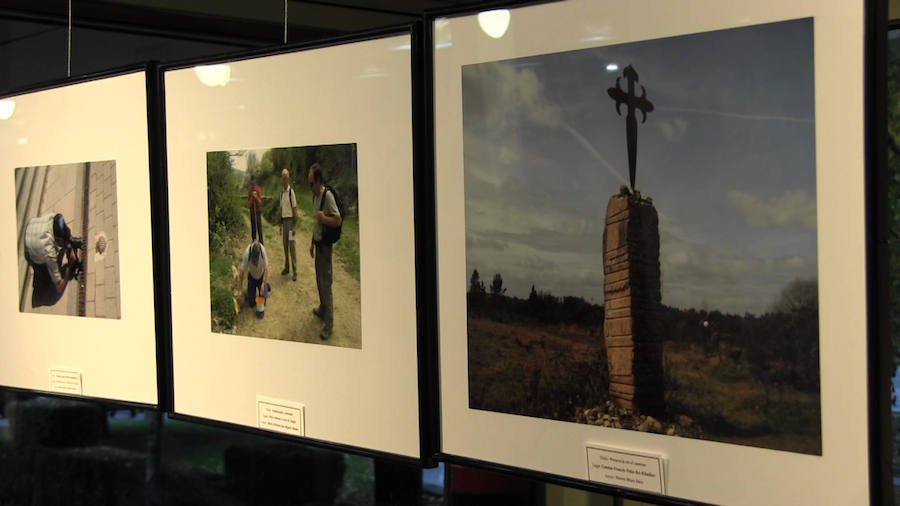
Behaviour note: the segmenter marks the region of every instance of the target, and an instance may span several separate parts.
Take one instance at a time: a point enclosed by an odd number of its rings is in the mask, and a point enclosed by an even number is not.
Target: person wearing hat
[[[75,275],[77,259],[74,249],[69,249],[67,261],[65,265],[59,254],[68,244],[71,238],[71,232],[62,214],[57,213],[29,219],[25,227],[24,252],[25,258],[32,267],[36,278],[49,279],[56,289],[57,294],[62,294],[68,283]]]
[[[264,246],[258,240],[254,240],[245,250],[242,257],[239,280],[239,287],[241,300],[245,300],[247,304],[252,307],[256,306],[255,300],[257,296],[267,300],[271,288],[268,282],[268,260]],[[244,293],[243,280],[245,272],[247,276],[247,289]]]

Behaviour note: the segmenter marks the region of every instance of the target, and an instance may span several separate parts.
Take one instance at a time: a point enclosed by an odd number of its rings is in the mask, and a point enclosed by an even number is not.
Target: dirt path
[[[258,319],[253,308],[242,306],[236,321],[235,333],[239,335],[357,348],[361,347],[360,282],[347,274],[339,258],[334,256],[333,275],[334,329],[331,339],[323,340],[318,336],[324,323],[312,313],[312,309],[320,304],[315,279],[314,260],[309,256],[310,233],[313,219],[302,214],[297,227],[297,240],[296,247],[298,280],[294,282],[291,275],[280,275],[285,263],[285,258],[279,225],[273,225],[263,220],[264,243],[269,262],[269,280],[271,292],[263,319]],[[240,267],[240,257],[250,240],[249,233],[245,244],[233,252],[236,267]]]

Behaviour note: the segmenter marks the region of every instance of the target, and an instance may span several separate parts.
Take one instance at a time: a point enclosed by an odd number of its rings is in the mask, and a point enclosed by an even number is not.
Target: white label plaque
[[[662,455],[594,445],[588,445],[587,450],[588,478],[591,481],[663,494],[665,494],[664,459]]]
[[[298,436],[305,436],[305,406],[302,404],[276,399],[269,398],[261,396],[257,396],[257,424],[258,428]]]
[[[75,369],[67,368],[51,367],[49,371],[50,380],[49,391],[82,396],[83,394],[83,386],[82,371]]]

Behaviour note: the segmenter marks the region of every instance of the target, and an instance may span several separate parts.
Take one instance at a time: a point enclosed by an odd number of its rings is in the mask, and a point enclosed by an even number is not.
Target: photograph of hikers
[[[356,144],[330,145],[208,152],[207,156],[211,321],[213,332],[361,349],[359,221]]]
[[[468,398],[469,408],[817,455],[822,453],[821,433],[813,20],[809,18],[463,66],[462,81],[466,252]]]
[[[19,312],[120,319],[121,315],[117,204],[116,161],[102,161],[16,168],[14,172],[16,193],[16,206]]]

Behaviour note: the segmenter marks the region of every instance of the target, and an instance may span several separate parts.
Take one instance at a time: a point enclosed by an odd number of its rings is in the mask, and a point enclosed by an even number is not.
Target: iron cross
[[[626,134],[631,190],[635,189],[637,144],[637,125],[635,110],[640,111],[643,115],[642,123],[646,121],[647,113],[654,111],[654,105],[646,97],[646,91],[641,84],[641,96],[635,95],[635,83],[639,80],[637,71],[629,64],[623,71],[623,75],[628,83],[627,93],[620,88],[620,77],[616,77],[616,86],[607,89],[610,97],[615,100],[617,113],[621,116],[620,106],[624,103],[627,107],[626,124]]]

